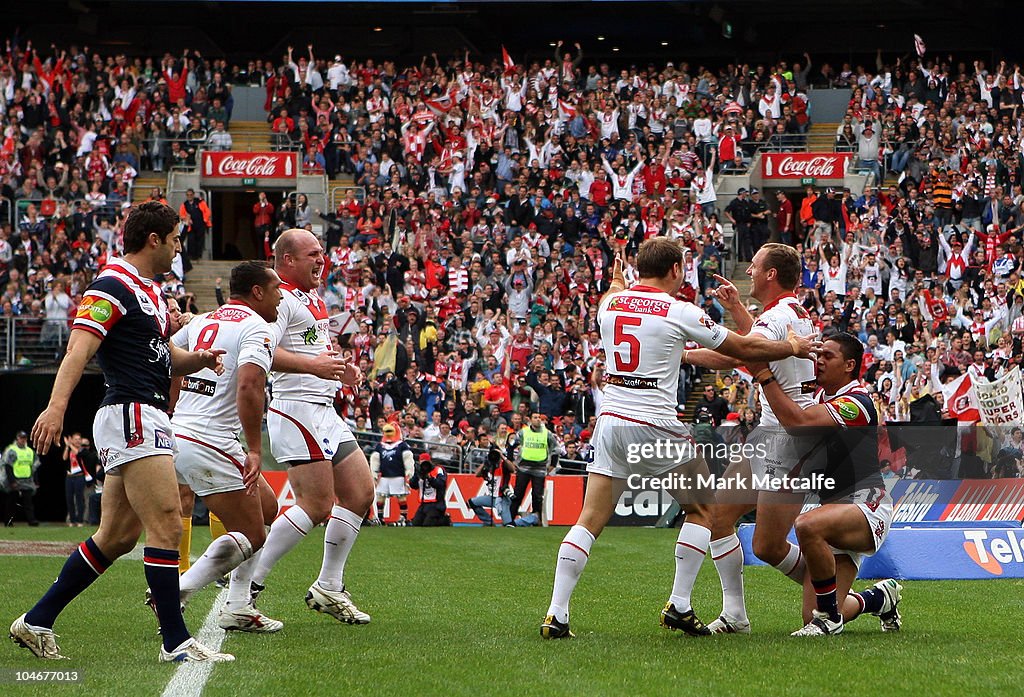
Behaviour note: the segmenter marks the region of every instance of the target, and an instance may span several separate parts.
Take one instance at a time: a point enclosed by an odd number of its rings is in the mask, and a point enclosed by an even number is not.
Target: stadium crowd
[[[587,61],[582,48],[559,43],[549,57],[516,66],[512,57],[484,61],[433,55],[412,66],[290,51],[282,60],[231,66],[187,50],[179,57],[100,56],[81,46],[46,50],[9,43],[0,78],[4,138],[0,167],[3,198],[33,201],[0,231],[0,264],[4,290],[0,314],[66,319],[91,276],[118,247],[118,232],[137,172],[191,163],[199,147],[230,147],[231,84],[265,85],[269,127],[276,147],[299,147],[306,170],[351,175],[365,195],[350,194],[335,211],[315,211],[299,196],[278,204],[261,224],[269,243],[285,228],[322,225],[328,262],[322,294],[344,330],[343,347],[353,352],[367,378],[360,388],[339,392],[338,409],[357,429],[379,433],[385,422],[397,422],[405,436],[459,449],[504,445],[533,412],[543,413],[557,438],[563,460],[585,461],[601,394],[605,358],[596,329],[596,311],[615,253],[624,255],[627,280],[635,278],[634,255],[641,241],[657,234],[679,239],[687,251],[683,295],[720,321],[722,312],[711,292],[732,254],[723,221],[728,220],[739,239],[739,263],[767,238],[794,243],[805,259],[801,299],[820,328],[841,327],[858,335],[867,347],[864,377],[887,421],[905,421],[929,394],[941,410],[941,385],[968,371],[994,380],[1019,362],[1024,325],[1021,232],[1024,228],[1020,114],[1024,89],[1019,69],[928,57],[867,66],[816,66],[809,55],[771,65],[728,65],[716,70],[681,62],[623,66]],[[751,190],[722,210],[714,186],[716,172],[745,169],[757,149],[777,134],[802,135],[810,125],[809,85],[850,86],[853,96],[836,138],[855,147],[861,166],[875,172],[874,187],[864,192],[808,190],[798,207]],[[710,438],[743,438],[757,421],[758,403],[745,374],[701,374],[688,367],[677,392],[681,406],[699,381],[698,420],[711,426]],[[1020,472],[1021,450],[1006,464],[1013,443],[996,442],[984,458],[985,474]],[[57,340],[66,335],[66,322],[54,321]],[[179,278],[167,282],[188,303]]]

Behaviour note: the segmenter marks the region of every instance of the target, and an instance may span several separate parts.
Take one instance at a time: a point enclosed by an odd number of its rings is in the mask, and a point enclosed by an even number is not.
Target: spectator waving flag
[[[454,101],[450,94],[446,94],[436,99],[428,99],[424,102],[427,107],[436,114],[440,115],[448,113],[454,105]]]
[[[919,57],[923,58],[926,51],[926,47],[924,41],[920,35],[916,34],[914,36],[915,49]]]
[[[510,74],[514,73],[516,67],[511,57],[506,48],[502,44],[502,55],[504,70],[504,74]]]
[[[572,104],[564,100],[560,99],[558,101],[559,119],[562,121],[569,121],[576,117],[577,109]]]
[[[942,390],[943,398],[950,416],[960,421],[975,422],[979,421],[981,417],[979,411],[976,392],[970,374],[966,373],[959,378],[943,386]]]

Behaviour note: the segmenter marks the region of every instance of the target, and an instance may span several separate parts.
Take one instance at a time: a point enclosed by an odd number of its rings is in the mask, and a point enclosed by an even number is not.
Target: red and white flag
[[[948,319],[948,309],[943,298],[934,298],[928,290],[924,290],[918,297],[921,311],[925,318],[936,323],[940,323]]]
[[[958,419],[959,421],[976,422],[981,419],[977,397],[970,373],[966,373],[957,379],[942,386],[942,392],[947,411],[950,417]]]
[[[502,44],[502,55],[504,70],[504,74],[510,74],[514,73],[516,67],[510,55],[504,46]]]
[[[926,50],[925,42],[920,35],[916,34],[915,33],[914,38],[915,48],[918,56],[923,58],[925,54]]]
[[[436,99],[428,99],[424,100],[425,105],[436,114],[440,115],[448,113],[454,105],[454,101],[449,93]]]
[[[576,117],[577,111],[576,107],[564,100],[559,99],[558,104],[559,120],[564,121],[569,121]]]
[[[723,114],[727,115],[736,114],[743,114],[743,108],[737,102],[733,101],[729,102],[723,110]]]

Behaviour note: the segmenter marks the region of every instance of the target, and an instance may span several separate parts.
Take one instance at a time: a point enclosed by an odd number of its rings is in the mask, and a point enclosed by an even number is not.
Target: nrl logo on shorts
[[[162,429],[155,429],[154,432],[155,448],[161,449],[172,450],[173,448],[171,439]]]
[[[318,333],[315,325],[306,328],[302,333],[302,338],[305,345],[314,345],[318,337]]]

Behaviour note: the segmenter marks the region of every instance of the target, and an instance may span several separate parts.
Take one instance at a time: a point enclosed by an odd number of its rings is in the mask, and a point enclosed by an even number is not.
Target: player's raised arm
[[[65,356],[61,362],[47,408],[38,417],[32,429],[31,435],[33,444],[40,455],[45,455],[52,444],[56,443],[63,429],[64,414],[71,396],[80,379],[85,367],[98,350],[103,339],[91,331],[72,331]]]
[[[716,274],[712,277],[719,283],[718,287],[710,291],[719,301],[725,310],[730,313],[737,325],[737,333],[744,335],[748,334],[753,326],[754,320],[743,303],[739,292],[735,285],[722,276]]]
[[[623,262],[621,256],[621,252],[616,252],[613,266],[612,279],[608,291],[602,297],[599,306],[604,303],[605,300],[609,295],[620,292],[626,289],[626,284],[623,272]]]

